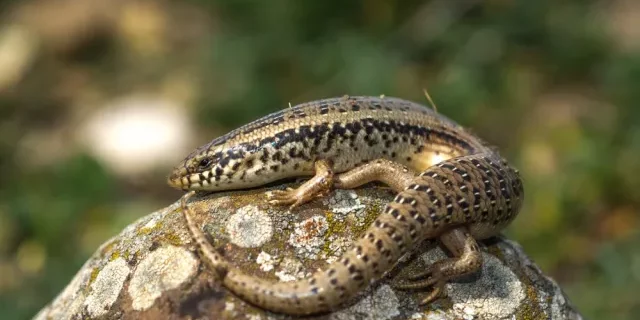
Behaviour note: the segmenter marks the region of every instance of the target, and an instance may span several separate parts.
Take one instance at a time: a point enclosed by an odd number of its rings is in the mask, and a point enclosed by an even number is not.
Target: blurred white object
[[[174,164],[189,151],[192,134],[187,109],[173,102],[157,97],[134,96],[117,100],[102,109],[91,117],[81,132],[89,150],[100,160],[114,171],[121,174],[127,174],[147,172],[156,168]]]
[[[36,41],[32,35],[23,28],[15,25],[3,27],[0,31],[0,92],[13,85],[21,79],[33,60],[37,47]]]

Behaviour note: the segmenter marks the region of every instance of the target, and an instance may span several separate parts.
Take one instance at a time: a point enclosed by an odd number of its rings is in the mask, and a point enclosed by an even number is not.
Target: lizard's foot
[[[402,290],[419,290],[433,287],[433,288],[426,298],[421,300],[420,305],[425,305],[430,303],[439,298],[446,297],[446,290],[445,285],[447,281],[447,278],[443,276],[440,270],[440,264],[436,263],[423,272],[410,276],[408,280],[415,280],[412,282],[408,282],[395,285],[392,287]],[[439,262],[444,264],[448,262],[447,259]],[[423,278],[427,279],[419,280]]]
[[[284,190],[276,190],[268,191],[266,194],[268,202],[273,205],[291,205],[292,208],[300,205],[304,196],[303,194],[299,194],[297,189],[289,187]]]
[[[410,290],[425,289],[423,288],[434,287],[428,296],[421,301],[421,305],[427,304],[439,298],[446,296],[446,291],[445,284],[450,280],[476,272],[482,268],[482,257],[478,246],[474,238],[463,228],[457,228],[448,231],[440,236],[440,241],[455,257],[441,260],[434,263],[425,270],[409,277],[413,282],[399,284],[394,287],[399,289]]]
[[[277,205],[290,205],[290,209],[293,209],[317,197],[325,196],[330,192],[333,185],[334,175],[331,164],[328,160],[318,160],[315,164],[316,175],[304,183],[297,188],[288,188],[284,190],[274,190],[267,193],[267,199],[270,204]]]

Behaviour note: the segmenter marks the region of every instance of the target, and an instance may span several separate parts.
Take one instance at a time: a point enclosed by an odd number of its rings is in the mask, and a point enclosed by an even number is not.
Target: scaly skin
[[[183,210],[190,230],[206,259],[218,273],[227,288],[250,303],[275,312],[305,315],[335,310],[392,267],[399,258],[424,239],[438,238],[455,256],[438,262],[419,277],[425,280],[399,286],[408,289],[434,287],[423,303],[427,303],[444,294],[444,284],[449,280],[478,270],[483,264],[476,241],[496,235],[518,214],[524,195],[518,172],[481,141],[450,120],[414,103],[394,98],[345,97],[311,102],[271,115],[238,129],[196,150],[175,169],[169,180],[172,186],[188,190],[219,190],[245,188],[292,176],[309,175],[315,171],[316,176],[297,189],[277,192],[270,195],[271,203],[299,205],[332,188],[351,188],[378,179],[400,192],[355,244],[343,257],[307,279],[290,282],[272,282],[247,275],[232,267],[206,240],[203,233],[193,222],[191,209],[186,206],[186,200],[192,193],[183,198]],[[423,171],[418,176],[412,170]]]

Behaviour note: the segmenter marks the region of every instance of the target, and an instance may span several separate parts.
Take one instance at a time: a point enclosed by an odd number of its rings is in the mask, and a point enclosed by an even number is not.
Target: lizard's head
[[[252,173],[257,165],[252,159],[255,158],[253,152],[245,146],[241,145],[234,148],[228,148],[223,145],[213,147],[206,145],[199,148],[187,157],[178,165],[173,170],[168,179],[168,184],[176,189],[189,190],[218,191],[222,190],[237,189],[253,186],[257,184]]]
[[[207,190],[207,187],[212,187],[215,183],[215,178],[216,170],[222,170],[219,165],[220,159],[218,152],[198,149],[183,160],[180,164],[175,167],[169,176],[168,180],[168,184],[174,188],[186,190]]]

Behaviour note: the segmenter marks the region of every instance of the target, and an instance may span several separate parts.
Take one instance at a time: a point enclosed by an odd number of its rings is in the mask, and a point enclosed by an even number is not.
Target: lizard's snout
[[[167,183],[172,187],[178,189],[184,189],[183,177],[185,176],[187,172],[184,168],[176,168],[169,176],[167,180]]]

